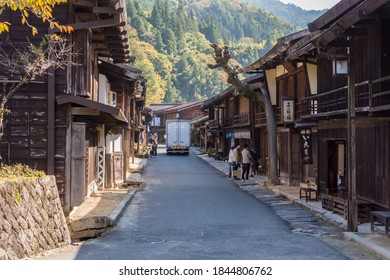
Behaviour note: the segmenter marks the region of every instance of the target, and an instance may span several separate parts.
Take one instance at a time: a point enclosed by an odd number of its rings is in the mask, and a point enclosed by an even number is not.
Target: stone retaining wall
[[[62,209],[54,176],[47,176],[39,179],[23,179],[15,181],[0,181],[0,254],[0,258],[13,259],[19,259],[31,257],[37,254],[53,249],[69,245],[71,241],[70,235],[64,214]]]

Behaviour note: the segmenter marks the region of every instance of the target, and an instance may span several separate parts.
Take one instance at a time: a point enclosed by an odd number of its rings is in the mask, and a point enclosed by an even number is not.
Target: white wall
[[[98,94],[99,92],[98,98],[98,102],[105,104],[109,103],[108,102],[107,95],[107,89],[111,88],[110,87],[110,85],[105,75],[99,74],[99,87]]]
[[[307,69],[308,73],[310,88],[312,96],[313,94],[318,94],[317,88],[318,84],[317,75],[317,65],[307,63]]]
[[[122,152],[122,135],[118,134],[108,134],[106,138],[106,153],[111,154],[115,152]]]

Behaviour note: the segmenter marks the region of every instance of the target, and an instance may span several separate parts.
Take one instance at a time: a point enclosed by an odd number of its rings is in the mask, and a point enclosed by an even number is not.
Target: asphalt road
[[[302,260],[317,259],[346,259],[347,257],[314,236],[294,232],[288,223],[284,220],[269,206],[247,192],[242,190],[233,182],[226,179],[224,174],[215,169],[192,153],[188,156],[167,156],[161,149],[158,157],[149,159],[143,175],[144,183],[142,189],[136,193],[117,226],[99,238],[84,242],[72,258],[82,260],[104,260],[108,259],[119,260],[170,260],[251,259],[298,259]]]

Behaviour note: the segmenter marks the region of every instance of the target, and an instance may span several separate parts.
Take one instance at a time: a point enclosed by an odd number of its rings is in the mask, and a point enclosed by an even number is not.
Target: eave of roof
[[[56,100],[58,105],[69,104],[75,104],[80,105],[80,106],[89,108],[94,109],[100,112],[106,113],[110,115],[118,121],[121,122],[121,125],[125,124],[126,126],[129,123],[122,110],[118,108],[85,98],[73,95],[62,95],[57,97],[56,96]]]
[[[294,42],[310,34],[309,30],[305,29],[278,39],[278,41],[276,45],[261,58],[255,62],[248,66],[239,69],[238,72],[241,73],[248,73],[253,70],[265,70],[268,63],[273,61],[276,59],[280,60],[282,55],[292,44]]]
[[[205,101],[192,101],[194,102],[184,103],[186,104],[181,104],[164,109],[156,111],[155,111],[154,115],[158,115],[171,113],[175,113],[183,111],[200,105]]]
[[[101,58],[100,56],[99,61],[99,69],[102,73],[107,75],[116,74],[120,75],[124,78],[133,81],[138,79],[142,79],[144,78],[140,75],[142,72],[141,70],[133,68],[123,64],[116,64],[108,59],[106,58]]]
[[[107,56],[112,58],[114,62],[127,63],[134,61],[134,57],[131,56],[130,46],[128,42],[127,26],[127,19],[126,4],[125,0],[101,0],[97,1],[93,0],[75,0],[72,3],[75,8],[76,14],[80,10],[82,14],[90,15],[77,22],[70,24],[75,30],[85,29],[87,30],[91,30],[93,35],[93,42],[96,46],[95,50],[99,53],[100,56]]]
[[[201,109],[203,110],[213,105],[221,103],[222,101],[231,98],[234,94],[235,96],[235,89],[232,85],[219,94],[210,98],[203,102],[202,106],[201,104]],[[249,84],[257,82],[258,80],[264,78],[263,74],[258,74],[244,79],[243,83],[245,84]]]
[[[390,0],[365,0],[355,1],[343,0],[328,11],[328,15],[321,20],[321,24],[317,25],[324,29],[313,30],[310,35],[306,36],[289,48],[288,52],[289,54],[287,59],[294,59],[315,49],[321,47],[325,47],[334,40],[345,35],[344,34],[349,28],[372,13],[380,7],[389,2]],[[341,4],[344,12],[342,13],[338,11]],[[351,1],[350,7],[347,6]],[[328,19],[328,22],[327,22],[323,19]]]

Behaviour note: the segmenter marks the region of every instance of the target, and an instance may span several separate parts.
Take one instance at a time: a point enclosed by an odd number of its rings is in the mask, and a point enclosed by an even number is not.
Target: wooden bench
[[[348,211],[348,200],[344,198],[331,195],[327,194],[321,194],[322,203],[322,207],[335,213],[339,214],[345,218],[343,219],[347,219]],[[364,201],[358,200],[357,199],[358,213],[358,221],[362,223],[371,221],[370,220],[370,215],[371,207],[370,203]]]
[[[310,201],[308,200],[313,200],[317,201],[317,190],[314,185],[309,184],[305,186],[300,186],[299,193],[299,197],[301,198],[305,198],[306,202]],[[315,197],[313,199],[312,194],[313,192],[315,195]]]
[[[384,226],[385,230],[385,234],[386,238],[389,234],[390,230],[390,211],[371,211],[370,219],[371,221],[371,231],[373,232],[375,227],[382,226]]]

